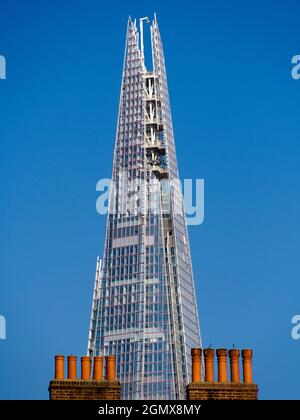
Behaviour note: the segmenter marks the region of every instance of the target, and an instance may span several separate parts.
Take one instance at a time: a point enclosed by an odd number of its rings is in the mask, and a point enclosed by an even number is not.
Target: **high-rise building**
[[[151,23],[148,18],[139,18],[139,25],[130,18],[128,23],[113,167],[103,260],[97,260],[96,276],[88,348],[89,356],[113,354],[117,356],[117,375],[122,384],[122,399],[184,399],[191,372],[191,349],[201,346],[199,325],[188,237],[183,207],[183,200],[178,181],[178,172],[163,48],[156,15]],[[150,27],[152,50],[152,70],[146,69],[144,51],[144,32]]]

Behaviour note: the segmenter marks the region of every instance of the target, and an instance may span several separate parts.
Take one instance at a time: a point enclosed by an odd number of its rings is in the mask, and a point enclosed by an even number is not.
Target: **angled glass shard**
[[[149,23],[148,18],[141,18],[139,31],[136,22],[129,19],[128,24],[113,167],[103,260],[97,263],[88,348],[89,356],[113,354],[117,356],[117,375],[122,384],[122,399],[134,400],[139,399],[186,399],[186,386],[191,376],[191,348],[201,346],[200,333],[188,237],[180,188],[164,56],[162,43],[156,16],[150,24],[153,70],[146,70],[144,54],[144,26]]]

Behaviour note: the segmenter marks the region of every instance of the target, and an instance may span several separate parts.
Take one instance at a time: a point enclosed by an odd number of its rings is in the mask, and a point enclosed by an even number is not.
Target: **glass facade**
[[[96,277],[88,349],[90,356],[113,354],[117,356],[117,375],[122,384],[122,399],[185,399],[185,388],[190,379],[191,367],[191,348],[200,346],[200,335],[188,238],[183,209],[183,201],[178,182],[178,171],[162,43],[156,17],[150,24],[152,48],[153,70],[147,70],[144,63],[143,32],[144,18],[140,20],[140,32],[135,21],[129,19],[127,32],[119,111],[106,231],[105,247],[102,261],[97,261]]]

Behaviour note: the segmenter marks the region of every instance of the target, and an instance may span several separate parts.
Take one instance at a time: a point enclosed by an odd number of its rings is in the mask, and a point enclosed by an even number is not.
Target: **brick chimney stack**
[[[104,357],[100,356],[92,358],[85,356],[81,357],[81,379],[77,378],[77,368],[76,370],[77,357],[73,355],[68,356],[68,369],[67,378],[65,378],[64,369],[64,356],[59,355],[55,357],[55,376],[54,380],[50,381],[49,390],[51,400],[120,400],[121,386],[116,377],[116,356],[108,356]],[[103,371],[104,359],[106,363],[106,378],[103,380]],[[94,369],[92,379],[91,376],[91,369],[92,363]]]
[[[242,350],[242,352],[236,349],[226,350],[228,349],[216,349],[218,370],[217,381],[215,381],[214,374],[214,359],[215,351],[210,348],[203,351],[200,349],[192,349],[192,381],[187,388],[187,400],[206,400],[210,399],[215,400],[254,400],[258,399],[258,389],[257,385],[252,383],[252,362],[253,352],[249,349]],[[201,368],[202,364],[202,354],[204,355],[205,375],[205,382],[202,382]],[[240,382],[240,354],[242,354],[243,364],[243,382]],[[228,366],[228,355],[230,363],[230,382],[228,379],[227,364]]]

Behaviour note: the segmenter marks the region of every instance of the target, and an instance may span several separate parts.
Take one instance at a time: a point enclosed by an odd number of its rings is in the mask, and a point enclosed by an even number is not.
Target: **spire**
[[[191,370],[191,349],[201,347],[192,269],[182,199],[177,184],[169,182],[178,179],[177,162],[173,133],[163,49],[155,14],[151,26],[152,53],[154,64],[153,71],[145,71],[143,34],[144,24],[150,20],[145,16],[133,22],[129,15],[125,48],[123,73],[113,167],[113,191],[110,195],[103,260],[97,279],[100,286],[92,317],[89,352],[94,356],[116,354],[119,377],[123,383],[122,399],[184,399]]]

